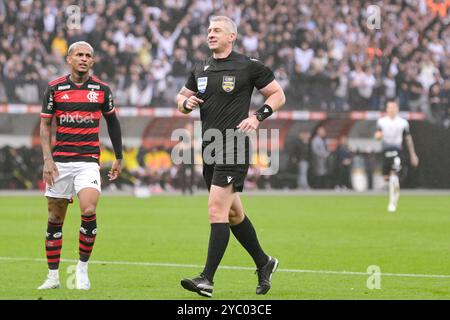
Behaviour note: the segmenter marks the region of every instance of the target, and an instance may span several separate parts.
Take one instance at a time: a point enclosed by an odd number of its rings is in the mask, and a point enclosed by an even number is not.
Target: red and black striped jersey
[[[99,162],[100,150],[99,136],[101,115],[107,115],[115,112],[111,90],[107,84],[92,75],[83,85],[77,85],[71,81],[69,75],[50,81],[45,92],[40,116],[43,118],[56,118],[56,141],[53,153],[54,162]]]

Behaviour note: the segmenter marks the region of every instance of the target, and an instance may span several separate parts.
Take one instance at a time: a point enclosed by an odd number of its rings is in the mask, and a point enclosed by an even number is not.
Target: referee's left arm
[[[259,90],[259,91],[265,98],[265,104],[270,106],[271,107],[273,112],[274,112],[280,109],[285,104],[286,100],[286,98],[283,90],[279,84],[276,80],[274,80],[267,85]]]
[[[280,109],[284,105],[286,100],[285,95],[283,90],[279,84],[276,80],[272,80],[271,82],[258,91],[265,97],[265,102],[263,106],[259,109],[254,114],[247,118],[242,121],[237,127],[242,131],[246,133],[257,129],[260,123],[267,118],[272,115],[272,113]]]

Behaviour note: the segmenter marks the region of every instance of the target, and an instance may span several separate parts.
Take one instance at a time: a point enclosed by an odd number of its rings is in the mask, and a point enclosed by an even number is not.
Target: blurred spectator
[[[310,158],[309,153],[309,145],[311,134],[307,131],[300,131],[297,138],[293,142],[290,146],[291,150],[290,155],[290,162],[295,165],[297,173],[297,187],[305,190],[309,189],[308,178],[309,162]]]
[[[319,127],[315,135],[311,141],[311,165],[313,180],[312,186],[316,188],[325,188],[329,187],[329,166],[328,160],[330,156],[326,140],[326,131],[324,127]]]
[[[339,139],[339,143],[336,152],[336,179],[335,188],[340,189],[350,189],[352,188],[350,180],[352,160],[353,155],[348,146],[348,137],[343,136]]]
[[[348,84],[347,65],[341,63],[336,74],[334,79],[335,81],[334,97],[335,105],[335,111],[343,111],[348,110],[349,107],[347,102],[348,96]]]
[[[350,88],[352,97],[352,101],[350,102],[352,109],[367,110],[369,109],[369,101],[372,96],[376,81],[371,68],[367,66],[362,67],[362,66],[358,64],[355,69],[355,70],[350,73]]]
[[[422,85],[417,79],[417,74],[413,71],[409,71],[408,74],[407,82],[408,86],[408,92],[409,110],[414,111],[422,111],[421,108],[421,97],[424,91],[424,89]]]
[[[68,45],[63,32],[62,30],[58,30],[57,34],[53,39],[51,45],[52,52],[59,55],[60,57],[64,57],[67,55]]]

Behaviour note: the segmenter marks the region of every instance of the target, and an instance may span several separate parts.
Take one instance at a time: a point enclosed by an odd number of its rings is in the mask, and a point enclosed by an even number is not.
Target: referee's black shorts
[[[250,140],[245,133],[240,133],[235,131],[231,136],[228,132],[224,136],[225,138],[222,146],[217,146],[212,151],[210,149],[211,155],[205,154],[205,149],[211,142],[203,142],[202,145],[203,167],[203,176],[209,192],[211,185],[222,187],[226,187],[232,183],[234,192],[242,192],[249,167],[251,157],[250,152],[251,148],[250,144]],[[241,139],[245,139],[243,144],[236,143],[235,136]],[[234,141],[234,143],[230,144],[230,149],[226,148],[230,141]]]
[[[236,192],[241,192],[243,191],[245,179],[249,168],[249,164],[209,164],[203,163],[203,176],[209,192],[211,185],[215,185],[221,187],[225,187],[231,184],[233,185],[233,190]]]

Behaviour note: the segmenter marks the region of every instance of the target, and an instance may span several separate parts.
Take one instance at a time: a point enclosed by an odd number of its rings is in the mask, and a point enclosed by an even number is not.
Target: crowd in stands
[[[173,98],[184,83],[193,63],[206,58],[210,53],[205,43],[208,18],[212,15],[227,15],[237,22],[239,34],[235,49],[260,60],[273,69],[287,96],[287,108],[335,111],[358,110],[380,110],[385,100],[397,96],[403,111],[422,111],[446,125],[450,124],[448,112],[450,101],[450,39],[448,1],[418,0],[334,0],[326,1],[304,0],[160,0],[77,1],[78,9],[72,7],[70,1],[40,0],[0,1],[0,103],[38,103],[48,80],[68,72],[64,59],[69,45],[77,40],[86,40],[94,46],[97,61],[94,67],[94,73],[112,86],[117,106],[140,106],[173,107]],[[380,10],[379,22],[377,26],[377,11],[367,11],[370,5],[377,5]],[[261,104],[261,98],[253,100],[256,105]],[[78,26],[76,14],[77,9],[80,13]]]

